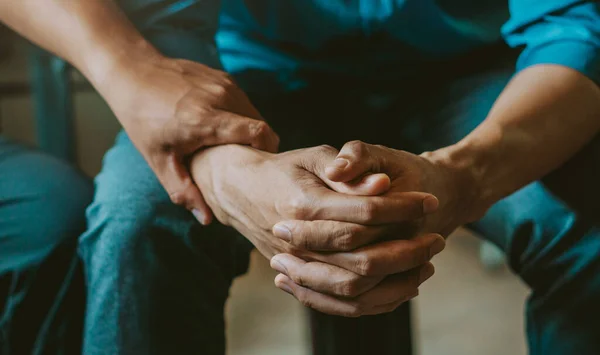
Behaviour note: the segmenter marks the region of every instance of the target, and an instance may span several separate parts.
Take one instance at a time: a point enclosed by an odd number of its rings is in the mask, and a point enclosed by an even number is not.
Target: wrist
[[[87,52],[84,57],[83,61],[84,63],[81,69],[83,73],[103,96],[108,95],[112,92],[117,92],[122,91],[122,87],[128,87],[127,83],[134,79],[139,75],[156,67],[161,61],[165,59],[150,43],[141,37],[129,41],[125,41],[114,43]]]
[[[232,226],[232,216],[236,215],[236,206],[243,201],[248,190],[243,188],[245,183],[252,180],[247,171],[240,170],[250,165],[263,163],[271,154],[241,145],[230,144],[210,147],[198,151],[189,160],[188,168],[194,182],[201,192],[205,200],[218,220],[225,225]]]
[[[246,146],[234,144],[227,144],[210,147],[200,150],[193,155],[189,161],[189,169],[194,179],[200,185],[200,180],[207,183],[212,186],[211,180],[221,179],[221,176],[226,177],[237,173],[233,169],[240,166],[258,164],[264,161],[273,154],[262,151]]]
[[[451,206],[454,211],[463,211],[460,223],[463,224],[472,222],[482,217],[495,201],[493,195],[485,185],[484,180],[484,173],[486,169],[486,159],[481,156],[478,149],[469,142],[463,141],[431,152],[426,152],[420,155],[445,172],[447,186],[445,188],[452,196],[449,200],[453,201]]]

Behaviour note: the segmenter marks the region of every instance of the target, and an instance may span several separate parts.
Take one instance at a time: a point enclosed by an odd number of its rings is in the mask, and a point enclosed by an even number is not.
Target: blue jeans
[[[114,147],[106,154],[102,171],[95,180],[95,196],[87,211],[87,231],[80,237],[79,246],[88,293],[83,346],[83,354],[216,354],[225,352],[223,309],[232,279],[246,270],[251,245],[236,232],[217,223],[209,227],[200,227],[187,211],[173,205],[147,165],[125,134],[120,134]],[[274,74],[259,72],[238,73],[236,78],[265,117],[281,135],[283,150],[326,143],[338,146],[349,140],[358,139],[416,152],[433,149],[456,142],[480,123],[512,74],[513,57],[496,58],[497,51],[441,64],[416,79],[389,83],[379,77],[367,83],[320,73],[305,73],[314,78],[309,86],[299,91],[285,92],[277,90],[279,78]],[[470,226],[505,250],[512,269],[533,289],[526,308],[528,341],[531,353],[537,355],[600,354],[600,341],[596,334],[600,326],[599,308],[596,301],[600,296],[600,239],[598,210],[592,206],[597,197],[600,156],[596,140],[564,166],[541,181],[531,184],[493,206],[484,218]],[[184,29],[162,25],[159,30],[146,34],[167,55],[198,60],[194,37],[186,33],[185,46],[176,44]],[[44,215],[45,208],[19,211],[18,228],[29,228],[27,216]],[[381,339],[396,347],[402,346],[394,337],[394,329],[391,325]],[[1,204],[0,217],[13,215]],[[70,226],[73,221],[65,220],[59,225]],[[266,92],[260,88],[273,88]]]
[[[246,269],[250,245],[236,232],[217,223],[205,228],[198,225],[187,211],[171,205],[165,192],[125,134],[121,134],[105,158],[102,172],[96,179],[96,197],[87,212],[88,230],[80,239],[80,250],[84,263],[89,295],[85,325],[84,352],[90,354],[224,353],[223,308],[232,279]],[[293,92],[253,90],[258,87],[277,87],[278,76],[263,72],[239,72],[236,78],[265,117],[282,136],[282,150],[327,143],[338,146],[349,140],[356,139],[417,152],[433,149],[454,143],[473,129],[484,119],[491,106],[512,75],[513,56],[502,49],[485,51],[451,63],[442,63],[436,72],[425,73],[417,80],[390,83],[375,78],[372,82],[358,82],[320,73],[309,87]],[[600,156],[596,140],[563,167],[540,182],[532,183],[493,206],[485,217],[471,226],[506,252],[511,268],[533,289],[527,304],[527,334],[530,352],[536,355],[600,354],[600,342],[596,334],[600,327],[597,300],[600,296],[600,243],[599,216],[591,201],[600,196],[597,192]],[[174,48],[167,55],[194,59],[193,47]]]
[[[76,256],[77,238],[85,229],[84,209],[92,200],[92,183],[65,163],[36,151],[20,146],[0,137],[0,354],[7,355],[34,354],[59,354],[72,355],[80,353],[83,311],[85,298],[80,260]]]

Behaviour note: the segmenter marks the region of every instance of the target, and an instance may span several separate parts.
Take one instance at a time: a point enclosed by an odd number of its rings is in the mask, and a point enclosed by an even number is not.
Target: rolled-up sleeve
[[[552,0],[510,0],[511,19],[502,27],[502,34],[508,44],[513,47],[525,47],[517,63],[517,71],[539,64],[555,64],[570,67],[584,74],[600,85],[600,1]]]

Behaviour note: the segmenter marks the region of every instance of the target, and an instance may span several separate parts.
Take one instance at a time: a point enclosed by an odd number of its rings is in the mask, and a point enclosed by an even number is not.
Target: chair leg
[[[383,355],[412,355],[413,350],[412,341],[410,309],[410,301],[400,306],[393,312],[375,316],[365,316],[358,318],[348,318],[332,316],[311,310],[311,328],[313,351],[313,355],[370,355],[374,354]]]

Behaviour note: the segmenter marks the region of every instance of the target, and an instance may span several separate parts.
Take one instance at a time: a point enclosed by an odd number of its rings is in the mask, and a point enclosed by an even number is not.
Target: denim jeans
[[[202,228],[187,211],[171,204],[166,193],[126,135],[122,133],[105,157],[102,171],[95,180],[95,196],[87,211],[87,230],[79,239],[79,253],[83,261],[88,295],[83,344],[83,354],[217,354],[225,352],[223,308],[232,279],[246,270],[251,245],[233,230],[217,223]],[[405,81],[386,82],[385,75],[367,82],[323,73],[304,73],[311,84],[292,93],[279,89],[281,78],[274,73],[260,72],[237,73],[236,78],[263,115],[282,137],[282,150],[328,143],[338,147],[348,140],[359,139],[419,153],[454,143],[476,127],[485,117],[494,101],[512,75],[514,57],[497,58],[499,52],[492,50],[483,55],[473,55],[442,64]],[[593,206],[598,194],[600,151],[596,140],[559,169],[540,181],[531,184],[495,204],[481,220],[470,226],[505,251],[511,267],[532,289],[526,308],[528,343],[532,355],[599,354],[600,346],[597,330],[600,326],[599,307],[596,302],[600,295],[600,237],[598,209]],[[181,46],[175,45],[182,28],[170,30],[164,26],[158,31],[147,35],[167,55],[199,61],[193,40]],[[24,216],[43,216],[46,208],[19,211],[21,226],[30,227]],[[400,348],[392,325],[380,340]],[[0,216],[14,216],[1,204]],[[69,227],[70,220],[60,224]]]
[[[84,352],[90,354],[224,353],[223,308],[232,279],[246,269],[250,245],[234,231],[217,223],[207,228],[199,226],[187,211],[171,205],[165,192],[124,133],[105,157],[102,171],[96,179],[95,198],[87,212],[88,230],[80,239],[80,250],[84,263],[89,295],[85,325]],[[490,50],[448,63],[418,79],[392,83],[383,81],[361,82],[321,74],[306,89],[290,92],[273,90],[265,93],[264,87],[277,87],[278,76],[263,72],[237,73],[236,78],[263,115],[281,136],[283,150],[327,143],[338,147],[346,141],[356,139],[416,152],[438,148],[455,142],[472,130],[484,119],[491,106],[512,75],[513,55],[507,52]],[[593,199],[598,197],[600,152],[597,139],[564,166],[541,181],[533,183],[495,204],[483,218],[470,226],[506,251],[511,268],[533,289],[526,308],[528,342],[531,353],[537,355],[600,354],[600,345],[596,333],[600,326],[599,308],[596,301],[600,295],[600,234],[597,209],[593,207]],[[173,55],[193,58],[193,48],[188,47]]]
[[[59,354],[72,355],[80,353],[83,314],[85,297],[80,260],[76,257],[77,238],[85,229],[84,209],[92,200],[92,187],[91,182],[65,163],[36,151],[20,146],[0,137],[0,355],[36,354]]]
[[[526,305],[526,332],[530,354],[536,355],[600,354],[600,341],[595,333],[600,326],[598,298],[600,294],[600,215],[595,203],[600,194],[600,138],[596,138],[563,166],[537,182],[532,183],[494,205],[483,218],[468,226],[504,250],[511,268],[532,290]],[[326,143],[339,147],[347,141],[356,139],[419,153],[436,149],[456,142],[475,128],[486,116],[493,103],[512,76],[515,56],[499,47],[499,51],[493,49],[462,58],[416,80],[397,83],[357,83],[337,77],[325,77],[315,81],[314,86],[300,92],[250,96],[261,112],[281,136],[283,150],[293,148],[288,142],[304,141],[294,146],[308,146]],[[237,77],[239,82],[251,92],[253,86],[265,82],[268,75],[257,73],[243,73]],[[449,300],[446,307],[454,307]]]

